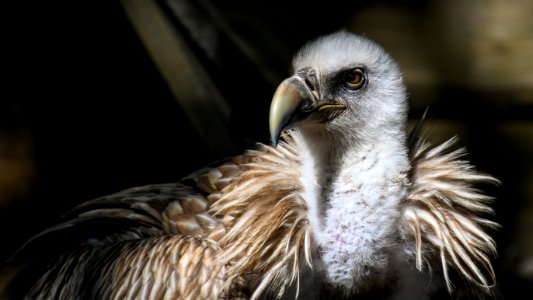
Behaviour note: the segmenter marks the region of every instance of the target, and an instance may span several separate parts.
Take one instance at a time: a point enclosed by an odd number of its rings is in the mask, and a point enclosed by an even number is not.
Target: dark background
[[[172,78],[165,78],[132,25],[120,1],[105,1],[2,4],[2,94],[0,100],[0,233],[2,237],[0,256],[3,261],[29,237],[57,221],[62,213],[81,202],[133,186],[161,182],[172,182],[214,160],[237,153],[259,141],[268,142],[268,110],[271,97],[278,83],[287,75],[292,55],[305,41],[342,28],[369,36],[384,45],[402,64],[411,99],[410,117],[414,122],[429,105],[432,138],[439,142],[457,133],[470,153],[468,158],[482,171],[495,175],[504,183],[498,187],[485,187],[496,198],[494,219],[504,226],[494,235],[498,243],[499,256],[495,261],[503,297],[510,299],[526,298],[533,293],[533,159],[533,25],[526,13],[533,8],[529,1],[465,1],[450,1],[444,6],[434,1],[327,1],[317,4],[306,1],[225,1],[183,1],[154,1],[205,71],[231,111],[224,123],[232,143],[215,148],[206,144],[169,87]]]

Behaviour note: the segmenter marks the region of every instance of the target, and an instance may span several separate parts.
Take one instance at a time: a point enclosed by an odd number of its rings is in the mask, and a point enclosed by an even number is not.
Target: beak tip
[[[278,133],[272,133],[271,136],[270,140],[273,147],[277,147],[277,146],[279,143],[280,134]]]
[[[284,80],[278,87],[275,92],[271,103],[269,121],[270,136],[272,145],[275,147],[279,144],[280,137],[283,131],[295,125],[296,118],[301,112],[301,108],[305,101],[312,96],[303,82],[304,80],[295,75]]]

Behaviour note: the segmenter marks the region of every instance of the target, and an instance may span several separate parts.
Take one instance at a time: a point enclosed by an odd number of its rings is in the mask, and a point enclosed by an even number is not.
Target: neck
[[[321,252],[321,263],[324,268],[324,273],[331,283],[351,289],[364,288],[356,285],[369,280],[363,280],[376,268],[386,268],[389,261],[385,254],[392,238],[399,211],[398,205],[407,192],[407,181],[406,174],[409,166],[404,133],[395,132],[388,135],[374,135],[370,138],[355,138],[351,140],[336,140],[323,133],[300,131],[295,136],[295,140],[302,151],[305,196],[309,209],[309,218],[315,240]]]

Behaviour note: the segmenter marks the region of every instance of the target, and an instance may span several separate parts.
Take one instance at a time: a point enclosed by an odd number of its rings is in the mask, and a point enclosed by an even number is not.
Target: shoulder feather
[[[235,278],[252,274],[259,276],[257,285],[252,300],[265,291],[278,299],[293,282],[299,281],[299,267],[303,256],[306,264],[311,267],[309,223],[306,216],[307,206],[301,197],[302,185],[299,180],[300,176],[299,160],[295,146],[290,136],[285,136],[286,142],[282,142],[275,148],[260,144],[257,149],[246,153],[242,159],[245,171],[223,190],[219,199],[212,206],[211,211],[218,216],[224,216],[224,224],[229,231],[220,242],[223,252],[222,260],[230,265],[227,286]]]
[[[481,183],[499,184],[498,180],[491,176],[478,172],[466,161],[461,158],[467,153],[464,149],[453,150],[457,138],[453,138],[433,148],[429,143],[422,140],[418,142],[413,150],[411,176],[412,184],[410,192],[404,205],[402,217],[402,231],[404,238],[415,243],[416,265],[418,269],[423,269],[423,261],[433,254],[439,259],[448,289],[452,289],[448,268],[453,268],[467,280],[489,294],[495,283],[495,276],[489,256],[496,254],[496,246],[494,241],[485,230],[498,228],[497,224],[483,217],[494,212],[489,206],[492,198],[482,193],[476,186]]]

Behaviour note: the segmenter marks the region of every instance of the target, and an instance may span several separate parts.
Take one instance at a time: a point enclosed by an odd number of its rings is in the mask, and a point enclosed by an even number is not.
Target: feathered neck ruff
[[[300,269],[303,260],[311,268],[311,236],[309,222],[307,216],[307,205],[302,197],[301,168],[296,146],[291,136],[285,135],[284,140],[275,148],[263,145],[236,158],[235,163],[245,170],[215,197],[219,198],[210,208],[214,214],[223,218],[223,222],[228,231],[219,244],[223,250],[223,262],[229,264],[227,283],[227,287],[236,279],[252,276],[260,276],[252,298],[256,298],[264,292],[271,293],[277,298],[281,297],[289,286],[295,282],[299,282]]]
[[[228,288],[237,281],[251,281],[254,289],[252,299],[256,299],[265,293],[279,299],[294,282],[298,290],[300,273],[303,266],[313,267],[312,259],[313,255],[311,228],[308,216],[309,212],[307,204],[303,198],[302,165],[298,147],[290,135],[284,135],[284,140],[275,148],[263,144],[237,158],[232,162],[240,167],[240,172],[227,186],[209,196],[211,206],[210,211],[221,218],[227,233],[219,243],[223,263],[228,265],[226,284]],[[479,290],[490,293],[496,279],[489,258],[496,252],[495,243],[486,232],[486,228],[497,228],[497,224],[484,218],[482,214],[493,213],[488,204],[491,199],[473,186],[479,183],[499,183],[497,179],[478,172],[461,157],[466,153],[463,149],[454,150],[455,138],[433,148],[421,139],[411,151],[410,191],[401,206],[400,231],[408,253],[411,248],[418,269],[422,270],[425,261],[430,269],[441,268],[450,292],[452,288],[448,268],[454,269]]]

